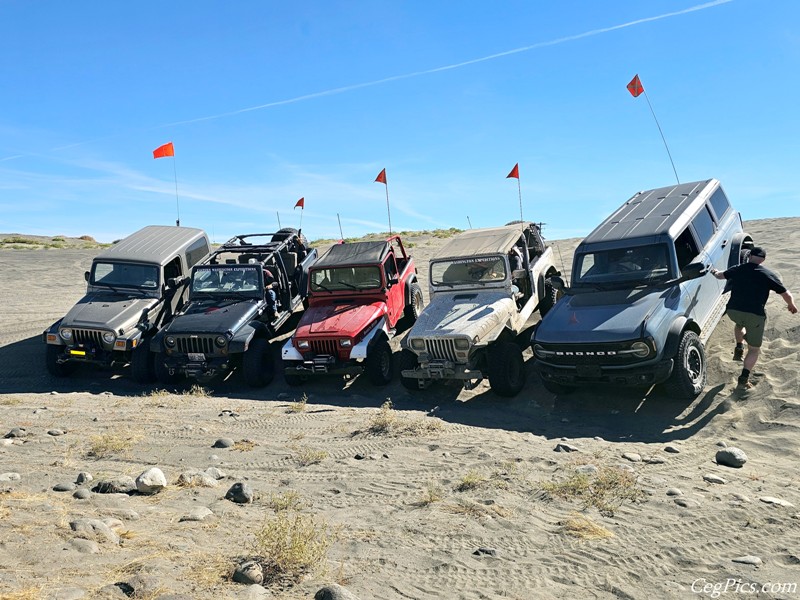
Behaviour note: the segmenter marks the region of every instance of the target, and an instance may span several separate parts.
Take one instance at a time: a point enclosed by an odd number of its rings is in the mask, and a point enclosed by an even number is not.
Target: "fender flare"
[[[47,344],[60,346],[64,346],[65,344],[58,333],[59,327],[63,321],[64,317],[62,317],[55,322],[47,329],[43,333],[43,341]],[[57,342],[54,343],[48,342],[47,338],[48,334],[52,334],[56,336]]]
[[[696,322],[682,315],[674,321],[670,327],[666,340],[664,350],[662,357],[666,359],[674,356],[678,349],[683,332],[687,330],[690,330],[700,335],[700,329]]]
[[[417,277],[416,273],[412,271],[408,274],[404,280],[404,288],[405,304],[409,305],[411,301],[411,284],[418,283]]]
[[[350,359],[365,359],[367,354],[378,340],[385,339],[388,343],[389,339],[387,324],[387,318],[383,314],[378,320],[375,325],[365,336],[362,340],[351,349],[350,355]]]
[[[255,321],[247,324],[240,329],[233,337],[229,343],[228,347],[230,353],[244,353],[249,347],[251,341],[257,337],[263,337],[268,339],[270,337],[269,327],[259,321]]]

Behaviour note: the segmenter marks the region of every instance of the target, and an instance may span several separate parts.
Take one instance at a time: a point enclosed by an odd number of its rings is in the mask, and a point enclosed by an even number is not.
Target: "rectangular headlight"
[[[423,339],[414,338],[409,341],[411,349],[421,351],[425,349],[425,343]]]
[[[298,341],[297,346],[300,349],[308,349],[310,345],[309,341],[307,340],[302,340]]]
[[[341,339],[339,343],[340,343],[341,346],[346,348],[352,346],[352,340],[348,339]]]
[[[455,338],[455,349],[463,351],[468,350],[470,346],[469,340],[465,338]]]

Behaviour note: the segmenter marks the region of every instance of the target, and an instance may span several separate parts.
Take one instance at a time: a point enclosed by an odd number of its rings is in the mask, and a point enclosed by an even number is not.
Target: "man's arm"
[[[784,300],[790,313],[794,314],[798,312],[798,309],[794,302],[793,296],[792,296],[791,292],[787,290],[783,293],[779,294]]]
[[[724,271],[720,271],[715,268],[711,268],[710,272],[714,277],[720,280],[725,279],[726,279],[725,273]]]

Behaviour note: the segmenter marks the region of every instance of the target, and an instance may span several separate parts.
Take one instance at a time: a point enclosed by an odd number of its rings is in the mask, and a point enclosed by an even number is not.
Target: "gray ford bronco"
[[[155,356],[156,377],[163,383],[173,383],[184,377],[203,383],[217,377],[224,377],[236,368],[240,368],[248,385],[255,387],[267,385],[274,378],[274,358],[270,343],[295,310],[302,310],[308,287],[308,267],[318,258],[316,249],[309,248],[304,236],[298,230],[287,228],[272,234],[251,234],[236,236],[212,252],[208,259],[193,268],[189,285],[190,293],[188,302],[166,327],[162,328],[152,340],[150,347]]]
[[[401,382],[408,389],[414,390],[428,387],[435,380],[461,380],[469,390],[488,377],[493,392],[503,396],[515,396],[525,384],[525,373],[521,346],[517,339],[536,309],[543,317],[556,302],[556,291],[549,280],[558,273],[554,264],[552,248],[545,245],[539,225],[528,222],[517,222],[502,227],[470,230],[455,236],[431,259],[429,270],[430,300],[405,338],[400,356]]]
[[[46,367],[51,374],[58,377],[69,376],[80,364],[92,364],[107,367],[130,364],[132,377],[139,382],[153,381],[155,368],[146,346],[158,329],[170,321],[187,297],[185,277],[193,266],[209,254],[210,246],[207,235],[201,229],[167,226],[148,226],[132,234],[99,254],[92,262],[91,270],[86,272],[87,293],[67,314],[44,332],[43,337],[46,344]]]
[[[671,396],[684,399],[696,398],[707,382],[704,345],[724,313],[727,297],[725,282],[706,274],[712,266],[722,270],[746,261],[754,241],[744,232],[740,214],[733,209],[718,180],[712,179],[650,190],[635,194],[582,241],[575,251],[571,286],[563,289],[566,295],[534,330],[531,341],[539,373],[545,388],[558,395],[578,386],[612,385],[649,387],[663,382]]]

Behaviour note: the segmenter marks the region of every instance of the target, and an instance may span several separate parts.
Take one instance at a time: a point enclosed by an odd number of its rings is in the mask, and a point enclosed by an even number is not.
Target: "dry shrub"
[[[100,459],[112,456],[125,454],[138,440],[138,436],[126,436],[122,434],[114,433],[108,433],[90,437],[90,443],[85,456]]]
[[[311,516],[281,510],[273,517],[267,519],[255,535],[252,550],[264,571],[265,582],[284,582],[294,583],[298,582],[324,565],[329,547],[333,541],[327,524],[323,521],[319,523]]]
[[[241,439],[243,440],[236,441],[232,447],[232,449],[241,452],[248,452],[253,450],[258,444],[251,440],[245,439]]]
[[[421,494],[420,499],[414,503],[416,506],[425,507],[443,500],[445,493],[443,487],[433,484],[429,484]]]
[[[493,517],[509,517],[511,512],[495,504],[484,505],[467,499],[460,498],[453,504],[448,504],[443,507],[446,511],[452,513],[478,519]]]
[[[470,471],[465,475],[464,475],[459,483],[455,486],[455,490],[461,492],[467,491],[486,486],[489,482],[489,480],[486,476],[475,471]]]
[[[329,456],[326,451],[305,447],[298,450],[295,455],[295,458],[300,466],[307,466],[320,463]]]
[[[565,521],[559,523],[563,528],[564,532],[575,537],[586,540],[605,539],[613,537],[613,533],[601,525],[598,524],[588,517],[576,513]]]
[[[0,596],[0,600],[38,600],[43,597],[44,589],[40,586],[30,586],[17,591],[3,592]]]
[[[269,500],[265,503],[276,512],[285,511],[297,511],[310,505],[308,501],[301,497],[297,491],[293,490],[288,490],[280,494],[271,494]]]
[[[300,413],[305,411],[307,406],[308,397],[306,393],[303,393],[298,401],[293,402],[288,406],[287,412],[292,413]]]
[[[382,405],[378,413],[372,416],[368,425],[368,432],[377,435],[419,435],[437,432],[444,427],[440,420],[427,417],[412,418],[400,415],[393,407],[391,400],[387,400]]]
[[[564,481],[543,483],[542,489],[552,496],[567,500],[575,500],[581,502],[584,510],[590,507],[598,509],[603,516],[612,516],[617,508],[626,502],[637,502],[642,500],[645,494],[638,484],[638,477],[633,473],[622,469],[603,466],[592,476],[579,473],[574,473]]]
[[[97,241],[91,236],[87,235],[83,235],[79,237],[80,240],[89,242],[93,243],[97,243]]]
[[[197,384],[193,384],[189,389],[184,391],[181,395],[186,396],[200,398],[208,398],[213,391],[211,390],[207,390],[203,387]]]

